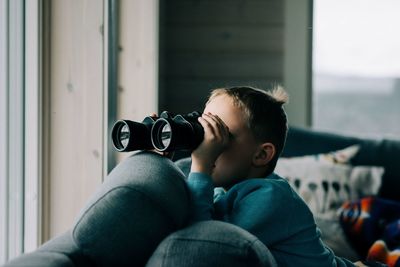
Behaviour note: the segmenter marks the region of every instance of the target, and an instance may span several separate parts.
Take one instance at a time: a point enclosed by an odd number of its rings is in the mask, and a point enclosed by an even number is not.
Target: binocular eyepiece
[[[146,117],[141,123],[127,120],[120,120],[115,123],[112,130],[112,139],[114,147],[120,152],[124,152],[138,150],[146,150],[155,149],[159,151],[192,150],[196,148],[201,142],[204,136],[204,131],[202,126],[196,119],[202,115],[197,111],[184,115],[177,115],[173,117],[169,112],[165,111],[161,113],[159,118],[155,119],[151,117]]]

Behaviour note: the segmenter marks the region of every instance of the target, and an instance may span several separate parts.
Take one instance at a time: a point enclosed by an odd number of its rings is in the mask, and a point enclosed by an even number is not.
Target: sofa
[[[36,251],[22,255],[5,264],[4,267],[17,266],[228,266],[278,266],[268,249],[255,237],[243,229],[223,222],[211,221],[189,224],[188,219],[190,211],[190,196],[184,179],[190,168],[190,158],[184,158],[185,154],[179,154],[176,162],[152,152],[137,152],[119,164],[110,174],[80,213],[70,230],[40,246]],[[361,165],[382,166],[385,170],[380,188],[377,195],[386,199],[400,200],[399,190],[400,186],[400,141],[363,139],[299,128],[290,127],[282,157],[296,157],[324,153],[344,148],[358,143],[360,150],[351,161],[351,165]]]
[[[37,266],[46,267],[73,267],[143,266],[153,267],[160,266],[249,266],[277,266],[269,250],[254,236],[239,227],[218,221],[207,221],[189,225],[190,197],[183,174],[173,161],[154,152],[143,151],[134,154],[115,167],[97,191],[82,210],[69,230],[45,243],[33,252],[22,255],[6,263],[3,267]]]

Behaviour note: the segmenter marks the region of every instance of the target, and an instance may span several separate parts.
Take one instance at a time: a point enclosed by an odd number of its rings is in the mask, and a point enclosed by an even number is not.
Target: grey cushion
[[[226,266],[233,267],[256,266],[277,266],[277,265],[272,255],[266,246],[254,236],[248,232],[234,225],[219,221],[203,221],[169,235],[166,239],[163,240],[151,257],[146,266],[151,267],[202,267],[217,266],[221,267]]]
[[[120,164],[110,173],[105,182],[82,211],[73,229],[73,238],[82,251],[98,266],[139,266],[145,263],[162,239],[172,232],[184,226],[188,220],[189,202],[189,194],[182,172],[168,159],[157,154],[149,152],[140,152],[127,159]]]
[[[189,213],[190,197],[183,174],[170,159],[151,152],[139,152],[125,160],[114,169],[88,203],[82,210],[71,231],[51,240],[32,253],[23,255],[9,262],[4,266],[75,266],[79,267],[98,266],[143,266],[157,246],[167,235],[185,226],[187,222]]]
[[[60,253],[51,252],[43,251],[37,251],[25,254],[10,261],[2,267],[39,267],[43,266],[50,267],[75,267],[75,265],[68,256]]]
[[[190,172],[191,166],[191,157],[186,157],[188,158],[183,158],[176,161],[175,163],[178,168],[184,173],[185,177],[189,177],[188,176]]]
[[[115,168],[79,215],[71,231],[49,241],[34,252],[18,257],[4,266],[58,266],[62,267],[117,266],[144,266],[153,253],[147,266],[276,266],[274,260],[266,247],[256,238],[241,228],[226,223],[215,221],[197,223],[180,231],[175,231],[186,226],[189,214],[190,196],[182,173],[173,162],[166,158],[150,152],[140,152],[125,160]]]
[[[25,254],[12,260],[3,266],[5,267],[18,266],[35,267],[39,266],[44,267],[54,267],[58,266],[63,267],[71,266],[78,267],[89,267],[94,266],[88,257],[84,256],[81,251],[74,242],[70,231],[68,231],[59,236],[52,239],[41,246],[34,252]]]
[[[84,255],[80,249],[75,243],[73,239],[71,231],[67,231],[59,236],[54,238],[49,241],[45,243],[37,249],[37,252],[48,252],[62,254],[66,255],[75,266],[80,267],[85,267],[94,266],[93,262],[89,258]]]

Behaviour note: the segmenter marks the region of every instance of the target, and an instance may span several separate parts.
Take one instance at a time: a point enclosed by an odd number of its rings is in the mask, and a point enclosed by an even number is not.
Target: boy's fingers
[[[368,266],[364,264],[360,261],[356,261],[358,262],[354,262],[355,266],[361,267],[365,266],[366,267]]]
[[[223,129],[224,124],[220,118],[218,116],[210,114],[202,114],[204,115],[203,118],[208,119],[212,125],[216,128],[221,129]]]
[[[229,129],[228,127],[218,115],[215,115],[215,117],[219,122],[220,128],[226,136],[227,133],[228,135],[229,133]]]
[[[220,121],[213,115],[205,114],[204,113],[203,119],[205,119],[210,125],[213,129],[213,132],[215,136],[219,139],[222,139],[224,134],[222,128]]]
[[[207,114],[203,114],[202,118],[210,124],[214,129],[218,129],[218,125],[217,125],[218,123],[216,119],[212,116]]]
[[[214,126],[215,127],[220,131],[218,132],[222,135],[219,137],[224,138],[229,137],[229,129],[223,121],[218,115],[214,115],[209,113],[210,114],[205,114],[207,118],[208,117],[215,123]]]
[[[202,117],[199,117],[198,120],[201,125],[202,125],[205,132],[206,133],[210,134],[215,135],[214,133],[214,129],[210,123],[209,121]]]

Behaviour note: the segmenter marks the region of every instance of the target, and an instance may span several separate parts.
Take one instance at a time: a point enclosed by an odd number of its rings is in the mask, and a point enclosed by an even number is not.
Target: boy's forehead
[[[243,110],[239,106],[235,105],[233,100],[230,96],[224,95],[220,95],[215,97],[210,101],[206,105],[204,112],[209,112],[220,117],[226,124],[231,124],[227,126],[232,126],[232,124],[238,124],[244,123],[245,114]]]
[[[232,98],[226,95],[218,95],[210,100],[207,104],[204,111],[213,113],[214,112],[221,112],[232,109],[234,108],[234,104]]]

